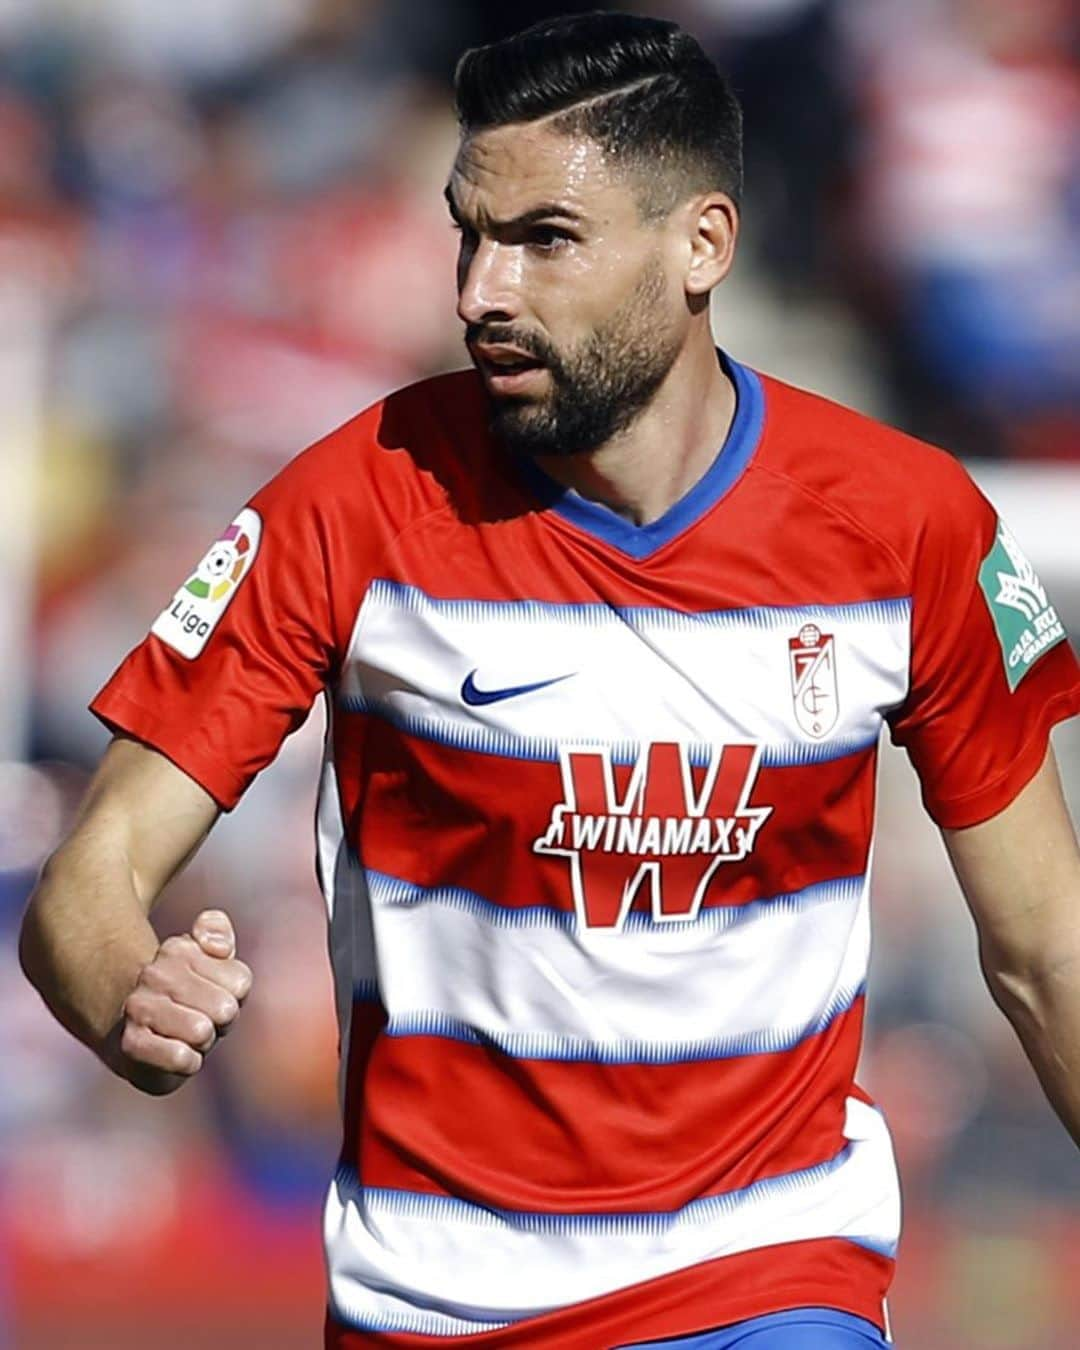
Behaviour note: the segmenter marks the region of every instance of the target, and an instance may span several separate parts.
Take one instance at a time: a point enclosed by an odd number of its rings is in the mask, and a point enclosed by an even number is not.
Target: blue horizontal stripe
[[[844,1234],[844,1240],[850,1241],[855,1245],[890,1259],[895,1259],[898,1248],[898,1241],[875,1240],[868,1237],[852,1237]]]
[[[852,1144],[848,1143],[832,1158],[808,1168],[760,1180],[744,1188],[694,1200],[676,1210],[652,1212],[614,1213],[597,1212],[541,1213],[475,1205],[457,1198],[393,1189],[362,1186],[352,1165],[340,1164],[335,1174],[335,1183],[343,1200],[352,1200],[361,1210],[440,1223],[448,1222],[488,1228],[507,1227],[517,1232],[550,1236],[607,1235],[662,1236],[677,1228],[709,1224],[775,1194],[792,1193],[812,1186],[835,1172],[851,1156]]]
[[[444,1337],[459,1336],[473,1332],[482,1332],[498,1330],[513,1324],[504,1320],[488,1322],[462,1319],[439,1319],[434,1314],[422,1312],[401,1314],[383,1313],[378,1315],[368,1314],[349,1314],[337,1301],[332,1300],[330,1309],[333,1320],[339,1324],[355,1330],[394,1333],[408,1333]]]
[[[866,989],[862,980],[857,986],[836,991],[820,1015],[809,1024],[795,1028],[765,1029],[737,1035],[714,1037],[702,1041],[686,1040],[675,1042],[605,1041],[535,1032],[511,1032],[480,1028],[438,1011],[422,1009],[391,1015],[383,1033],[394,1038],[429,1036],[495,1049],[514,1059],[613,1065],[664,1065],[718,1060],[749,1055],[778,1053],[793,1049],[803,1041],[824,1031],[835,1018],[850,1009]]]
[[[347,695],[340,698],[339,705],[345,712],[375,715],[407,735],[450,748],[510,759],[550,763],[560,763],[560,750],[580,746],[592,748],[604,743],[601,738],[564,738],[521,736],[477,723],[457,723],[405,713],[383,701],[370,700],[358,695]],[[828,762],[848,756],[867,752],[877,745],[879,731],[869,736],[840,738],[818,743],[792,742],[761,746],[760,763],[762,767],[796,767]],[[635,765],[647,748],[647,743],[630,741],[609,742],[612,764]],[[699,742],[686,745],[689,763],[695,767],[708,767],[716,756],[717,744]]]
[[[370,896],[374,903],[396,907],[416,907],[427,904],[434,904],[474,916],[496,928],[548,928],[574,931],[578,925],[575,913],[545,905],[508,908],[464,888],[452,886],[424,887],[368,868],[365,874]],[[859,875],[816,883],[792,892],[735,905],[702,906],[694,920],[676,924],[657,922],[650,912],[631,910],[626,917],[624,931],[685,932],[687,928],[724,932],[771,916],[796,914],[824,904],[859,901],[865,884],[865,876]]]
[[[434,597],[415,586],[385,578],[375,578],[370,584],[366,599],[411,612],[432,612],[450,619],[486,625],[499,621],[542,624],[556,622],[591,628],[626,626],[639,632],[659,629],[679,631],[752,629],[765,631],[795,628],[812,621],[828,624],[865,623],[888,624],[908,620],[911,610],[911,598],[907,596],[832,605],[813,603],[801,606],[765,606],[692,612],[657,607],[612,605],[600,603],[549,603],[530,599],[498,601]]]

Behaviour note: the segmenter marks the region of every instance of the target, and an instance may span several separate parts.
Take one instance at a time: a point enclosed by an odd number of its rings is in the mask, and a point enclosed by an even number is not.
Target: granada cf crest
[[[797,637],[789,639],[789,652],[793,703],[797,722],[804,732],[816,738],[824,737],[836,723],[839,711],[834,636],[822,633],[816,625],[809,623],[802,627]]]

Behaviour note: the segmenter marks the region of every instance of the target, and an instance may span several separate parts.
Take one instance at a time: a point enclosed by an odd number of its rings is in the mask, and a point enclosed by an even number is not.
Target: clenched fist
[[[223,911],[209,910],[199,913],[189,934],[171,936],[162,942],[153,960],[141,968],[135,987],[126,999],[113,1038],[122,1056],[119,1071],[141,1090],[158,1095],[173,1091],[201,1068],[205,1056],[231,1025],[252,985],[252,972],[236,955],[236,938],[230,919]]]

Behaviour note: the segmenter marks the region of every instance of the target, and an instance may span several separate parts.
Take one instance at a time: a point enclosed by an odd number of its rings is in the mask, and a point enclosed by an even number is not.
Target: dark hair
[[[742,120],[740,106],[730,86],[694,38],[672,22],[626,14],[596,11],[545,20],[505,39],[466,51],[456,67],[455,86],[457,117],[463,133],[550,117],[559,132],[593,138],[610,158],[637,172],[645,215],[666,215],[679,201],[697,191],[722,190],[738,202],[742,188]]]

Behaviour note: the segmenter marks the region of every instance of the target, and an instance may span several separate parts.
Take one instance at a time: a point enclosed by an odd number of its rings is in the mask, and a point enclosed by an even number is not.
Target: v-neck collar
[[[758,374],[718,349],[717,356],[735,391],[736,407],[725,441],[705,474],[657,520],[638,526],[606,505],[589,499],[557,482],[529,457],[517,460],[526,483],[548,508],[579,529],[636,560],[644,560],[698,522],[738,481],[752,458],[760,440],[764,421],[764,394]]]

